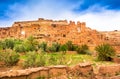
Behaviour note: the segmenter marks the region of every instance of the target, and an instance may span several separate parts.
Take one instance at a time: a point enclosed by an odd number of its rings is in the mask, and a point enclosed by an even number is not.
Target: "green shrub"
[[[75,45],[71,42],[73,41],[70,41],[66,42],[66,44],[68,51],[76,51],[77,47],[77,45]]]
[[[24,47],[25,45],[25,49],[27,52],[31,51],[35,51],[36,50],[35,46],[34,46],[30,44],[25,44]]]
[[[24,43],[24,44],[26,51],[34,51],[38,50],[38,41],[35,40],[34,37],[31,36],[28,38],[27,39]]]
[[[53,52],[55,49],[53,47],[49,46],[47,49],[47,52]]]
[[[26,59],[24,60],[23,67],[27,68],[28,67],[35,67],[35,63],[37,56],[38,55],[34,52],[27,52],[25,56]]]
[[[44,76],[40,76],[40,77],[35,78],[37,79],[46,79],[46,77]]]
[[[38,58],[36,58],[35,65],[38,67],[45,66],[46,62],[46,58],[44,54],[45,53],[40,53],[39,55],[38,53]]]
[[[110,61],[113,57],[114,55],[115,57],[115,51],[112,46],[111,46],[108,44],[100,44],[102,45],[98,45],[95,49],[97,51],[98,55],[98,60],[105,61]]]
[[[5,48],[8,49],[13,49],[15,44],[13,39],[6,39],[3,41],[5,44]]]
[[[57,64],[57,60],[56,56],[51,55],[49,59],[49,63],[53,65],[56,65]]]
[[[65,44],[60,46],[60,51],[64,52],[65,54],[67,50],[67,46]]]
[[[1,52],[0,55],[0,59],[4,62],[6,66],[11,66],[16,65],[16,64],[19,60],[19,54],[11,50],[6,50],[5,52]]]
[[[47,43],[46,42],[42,42],[38,47],[42,49],[42,51],[46,52],[47,50]]]
[[[23,42],[23,40],[18,39],[14,39],[15,46],[16,45],[21,45]]]
[[[0,41],[0,50],[4,49],[3,48],[3,43],[4,42]]]
[[[34,52],[27,52],[25,56],[25,59],[23,65],[24,68],[33,67],[45,66],[46,62],[46,58],[44,54],[42,53],[39,54]]]
[[[13,49],[15,45],[14,40],[12,39],[7,39],[3,40],[1,44],[3,49]]]
[[[62,52],[63,53],[59,54],[58,60],[58,64],[63,65],[67,64],[66,63],[66,54]]]
[[[18,46],[15,46],[14,50],[17,52],[21,52],[19,53],[24,52],[26,51],[26,50],[24,46],[22,45],[17,45]]]
[[[60,44],[56,42],[51,44],[53,45],[49,47],[48,46],[48,51],[53,52],[59,52],[60,48]]]
[[[72,48],[73,46],[72,41],[67,41],[69,42],[66,42],[67,49],[70,51],[74,50]]]
[[[89,53],[88,49],[89,50],[88,46],[85,44],[83,45],[81,45],[81,46],[77,48],[77,53],[80,54],[88,54]]]

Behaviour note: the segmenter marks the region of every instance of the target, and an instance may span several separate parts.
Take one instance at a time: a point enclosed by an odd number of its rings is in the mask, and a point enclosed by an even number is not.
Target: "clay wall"
[[[56,21],[40,18],[38,20],[34,21],[28,21],[16,22],[11,26],[9,31],[7,30],[5,31],[6,35],[5,34],[0,36],[0,38],[7,38],[8,36],[11,37],[20,39],[24,39],[30,37],[28,36],[32,36],[39,40],[40,42],[44,40],[45,41],[49,43],[50,41],[50,43],[54,42],[58,42],[62,44],[66,43],[67,41],[71,41],[75,44],[79,45],[83,44],[92,45],[96,45],[102,43],[104,40],[104,38],[101,38],[101,34],[96,31],[91,29],[87,27],[86,28],[86,23],[84,22],[77,22],[77,23],[76,25],[74,21],[70,21],[68,24],[67,20],[57,20],[59,21],[54,20]],[[0,31],[1,34],[3,30],[4,32],[4,30],[3,29],[2,31]]]
[[[6,37],[9,37],[10,34],[9,33],[10,28],[8,27],[4,28],[0,28],[0,39],[2,39]]]
[[[44,67],[33,68],[22,70],[12,70],[4,72],[0,72],[0,79],[35,79],[39,78],[44,79],[120,79],[120,65],[118,64],[119,65],[104,66],[100,66],[97,74],[94,73],[92,65],[88,63],[81,63],[75,66],[71,67],[60,65],[56,66]]]
[[[96,76],[97,79],[120,79],[120,64],[116,64],[118,65],[106,66],[102,66],[99,68],[99,72]]]
[[[74,78],[72,79],[79,78],[92,79],[93,77],[93,70],[91,65],[89,64],[85,64],[81,63],[83,64],[79,64],[73,67],[62,66],[62,65],[51,67],[41,67],[28,69],[22,70],[17,70],[11,71],[13,70],[5,72],[0,72],[0,79],[38,79],[36,78],[45,79],[65,79]]]

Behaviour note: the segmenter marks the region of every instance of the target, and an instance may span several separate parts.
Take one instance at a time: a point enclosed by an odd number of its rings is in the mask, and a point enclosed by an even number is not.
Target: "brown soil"
[[[0,62],[0,72],[2,72],[12,70],[17,70],[22,69],[21,63],[21,59],[15,66],[9,66],[11,67],[6,66],[3,62]]]

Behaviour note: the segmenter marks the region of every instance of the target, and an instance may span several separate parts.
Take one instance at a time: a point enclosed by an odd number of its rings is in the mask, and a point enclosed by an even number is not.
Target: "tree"
[[[37,56],[38,55],[34,52],[27,52],[25,56],[26,58],[23,63],[23,67],[27,68],[28,67],[35,67],[35,63]]]
[[[12,39],[5,39],[2,44],[3,45],[3,49],[13,49],[15,45],[14,40]]]
[[[3,43],[4,42],[0,41],[0,50],[4,49],[3,48]]]
[[[24,44],[26,47],[26,51],[33,51],[38,49],[38,41],[35,40],[34,37],[30,36]]]
[[[59,52],[60,48],[60,44],[56,42],[51,44],[53,45],[49,47],[48,50],[48,51],[53,52]]]
[[[16,52],[22,53],[26,51],[24,46],[22,45],[16,45],[14,49]]]
[[[60,51],[63,51],[61,52],[66,53],[67,49],[67,46],[65,44],[60,46]]]
[[[6,51],[2,52],[0,52],[0,60],[4,62],[6,66],[11,66],[16,65],[19,60],[19,54],[13,51],[14,50],[6,49]]]
[[[78,47],[71,42],[73,41],[68,41],[66,44],[68,51],[75,51],[77,48]]]
[[[47,51],[47,43],[46,42],[42,42],[38,47],[42,49],[43,51]]]
[[[23,63],[23,67],[27,68],[30,67],[35,67],[44,66],[46,63],[46,58],[44,54],[45,53],[40,53],[38,54],[34,52],[27,52],[25,55],[26,58]]]
[[[102,45],[98,45],[95,49],[97,51],[98,55],[98,60],[105,61],[111,61],[112,57],[115,55],[115,51],[112,46],[111,46],[108,44],[100,44]]]
[[[87,45],[85,44],[81,45],[81,46],[77,48],[77,53],[82,54],[87,54],[89,49]]]

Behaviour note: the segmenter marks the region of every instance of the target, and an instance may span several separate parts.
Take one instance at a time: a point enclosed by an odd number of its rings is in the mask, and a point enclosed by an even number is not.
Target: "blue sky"
[[[0,0],[0,27],[3,27],[12,26],[12,24],[16,21],[32,20],[36,20],[39,18],[53,19],[55,20],[64,19],[76,21],[86,22],[88,27],[102,31],[109,30],[120,30],[120,0]]]

